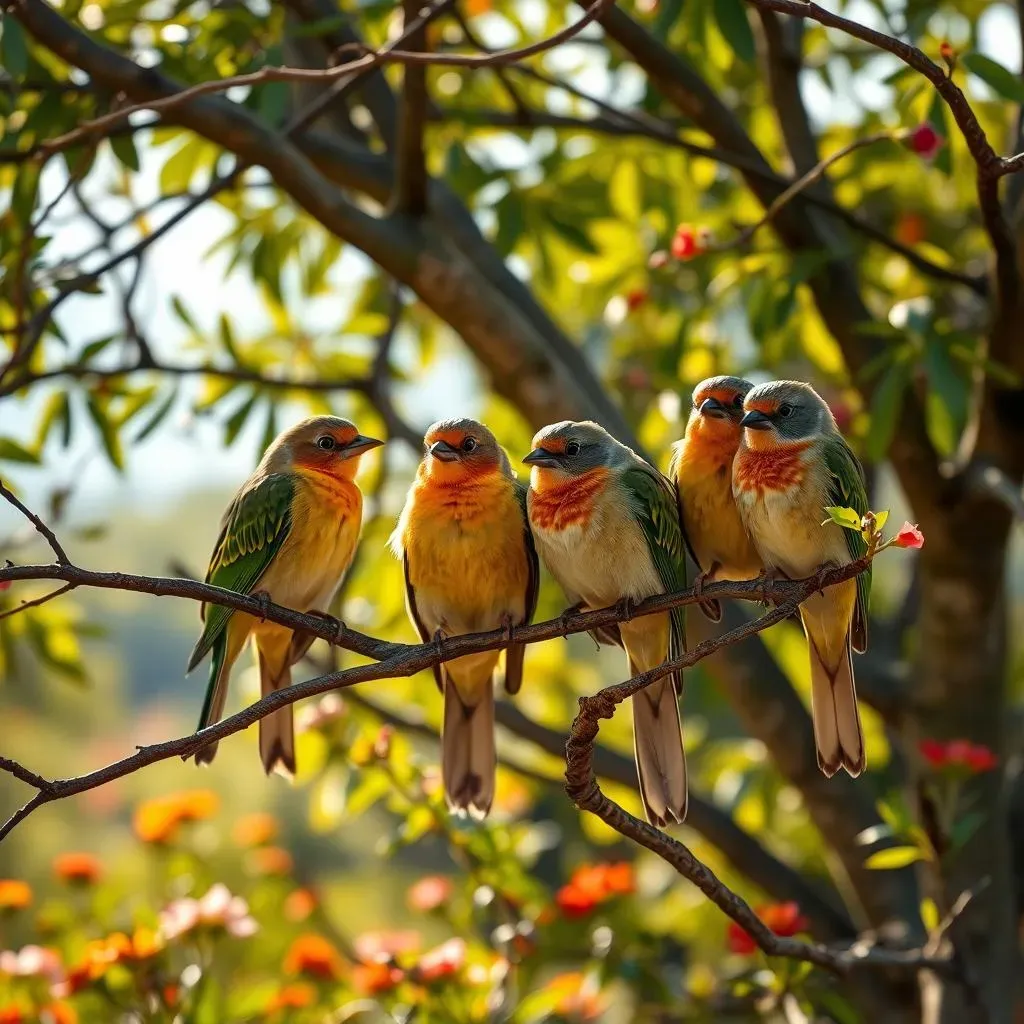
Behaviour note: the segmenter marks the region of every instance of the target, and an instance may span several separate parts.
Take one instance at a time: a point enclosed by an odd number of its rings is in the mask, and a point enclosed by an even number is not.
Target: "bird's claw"
[[[444,642],[446,638],[446,635],[442,629],[438,628],[433,635],[432,641],[436,648],[438,657],[442,662],[444,659]]]
[[[512,614],[506,613],[501,616],[500,624],[503,631],[503,640],[506,645],[512,643],[512,632],[514,625]]]
[[[327,638],[332,645],[339,645],[347,632],[348,628],[342,619],[336,617],[327,612],[316,609],[309,609],[306,614],[322,619],[331,627],[332,631],[331,637]]]
[[[815,590],[819,595],[824,596],[824,579],[827,575],[838,567],[838,563],[833,560],[828,560],[821,565],[815,573],[813,577],[816,585]]]
[[[622,598],[616,603],[615,608],[616,614],[620,621],[627,622],[631,621],[634,615],[636,604],[632,597],[627,596]]]
[[[264,590],[259,590],[252,593],[252,596],[256,598],[259,604],[259,619],[261,623],[266,622],[271,603],[270,593]]]
[[[567,632],[570,627],[570,619],[581,612],[583,608],[583,603],[579,602],[564,609],[559,618],[560,626],[563,632]]]
[[[765,569],[758,578],[761,583],[761,602],[764,607],[768,607],[772,602],[769,590],[777,580],[778,576],[777,572],[773,569]]]

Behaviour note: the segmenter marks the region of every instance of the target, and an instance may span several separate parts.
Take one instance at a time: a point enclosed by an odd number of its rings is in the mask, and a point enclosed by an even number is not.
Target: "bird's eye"
[[[737,394],[734,398],[732,402],[732,406],[736,408],[742,408],[744,399],[742,394]]]
[[[461,445],[461,449],[468,453],[474,451],[477,447],[477,441],[472,437],[466,437]]]
[[[574,440],[570,440],[566,445],[565,450],[566,455],[570,456],[575,456],[579,454],[581,448],[580,443]]]
[[[794,413],[794,407],[787,403],[782,403],[778,409],[778,415],[783,418],[788,418]]]
[[[321,449],[329,451],[334,449],[336,444],[335,439],[329,435],[324,435],[317,439],[316,445]]]

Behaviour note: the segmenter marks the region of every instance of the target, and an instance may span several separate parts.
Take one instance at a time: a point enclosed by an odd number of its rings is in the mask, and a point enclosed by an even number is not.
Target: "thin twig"
[[[59,566],[70,566],[70,562],[64,550],[53,531],[43,522],[41,518],[20,501],[0,480],[0,496],[22,513],[47,542],[55,555]]]
[[[53,591],[34,599],[23,601],[17,606],[0,613],[0,620],[2,620],[32,608],[40,606],[76,588],[75,584],[67,583]]]

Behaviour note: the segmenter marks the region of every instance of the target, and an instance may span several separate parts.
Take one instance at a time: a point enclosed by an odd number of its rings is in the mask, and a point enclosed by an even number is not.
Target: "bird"
[[[360,433],[352,422],[332,415],[307,419],[280,434],[268,448],[255,471],[241,487],[226,510],[205,579],[207,583],[321,617],[351,564],[358,542],[362,513],[362,494],[354,479],[363,454],[385,442]],[[222,718],[232,666],[251,635],[257,656],[262,696],[291,684],[291,668],[311,645],[313,637],[223,606],[204,603],[201,613],[205,627],[191,654],[186,671],[191,672],[212,650],[211,673],[197,729],[205,728]],[[292,709],[290,704],[259,720],[259,749],[265,772],[294,776],[295,760]],[[215,741],[195,753],[196,764],[211,763],[218,747]]]
[[[596,631],[597,642],[624,647],[631,677],[656,667],[686,651],[684,608],[628,619],[632,604],[654,595],[686,588],[685,550],[675,493],[666,477],[596,423],[564,421],[543,428],[533,439],[533,449],[523,460],[532,467],[528,497],[529,518],[540,557],[575,608],[597,609],[617,604],[627,617],[615,628]],[[687,807],[687,780],[678,701],[683,675],[676,671],[636,693],[633,698],[634,744],[640,791],[648,821],[659,827],[684,820]]]
[[[806,578],[827,565],[842,566],[865,555],[868,546],[859,531],[839,527],[824,510],[828,506],[852,507],[860,517],[869,511],[863,469],[840,432],[828,406],[809,384],[797,381],[775,381],[754,387],[744,399],[743,437],[733,464],[733,491],[739,512],[765,567],[767,577]],[[871,577],[870,567],[854,579],[833,586],[804,600],[799,610],[808,644],[811,674],[812,716],[819,768],[829,778],[842,768],[856,778],[866,767],[863,734],[857,702],[851,651],[864,652],[867,646],[867,619]]]
[[[450,418],[429,426],[424,439],[424,455],[389,543],[404,568],[407,613],[423,642],[463,634],[517,626],[531,621],[538,599],[539,563],[526,518],[526,491],[489,428],[469,418]],[[495,792],[494,677],[500,652],[496,650],[457,658],[434,667],[435,680],[443,696],[441,768],[446,801],[453,814],[481,820],[489,813]],[[523,678],[524,645],[511,643],[505,647],[504,688],[511,696],[519,691]]]
[[[673,445],[668,475],[675,485],[681,512],[684,536],[689,552],[700,572],[693,582],[697,594],[711,580],[753,580],[762,573],[763,567],[757,551],[741,520],[732,491],[732,463],[740,442],[744,397],[755,385],[739,377],[722,375],[708,378],[697,384],[692,393],[692,406],[683,439]],[[716,600],[701,602],[702,611],[713,621],[721,620],[721,608]]]

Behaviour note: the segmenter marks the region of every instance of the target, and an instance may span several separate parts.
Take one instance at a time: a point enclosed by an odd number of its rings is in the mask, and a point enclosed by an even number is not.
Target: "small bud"
[[[930,122],[923,122],[910,131],[907,138],[911,149],[924,160],[930,161],[935,158],[946,143],[944,138]]]

